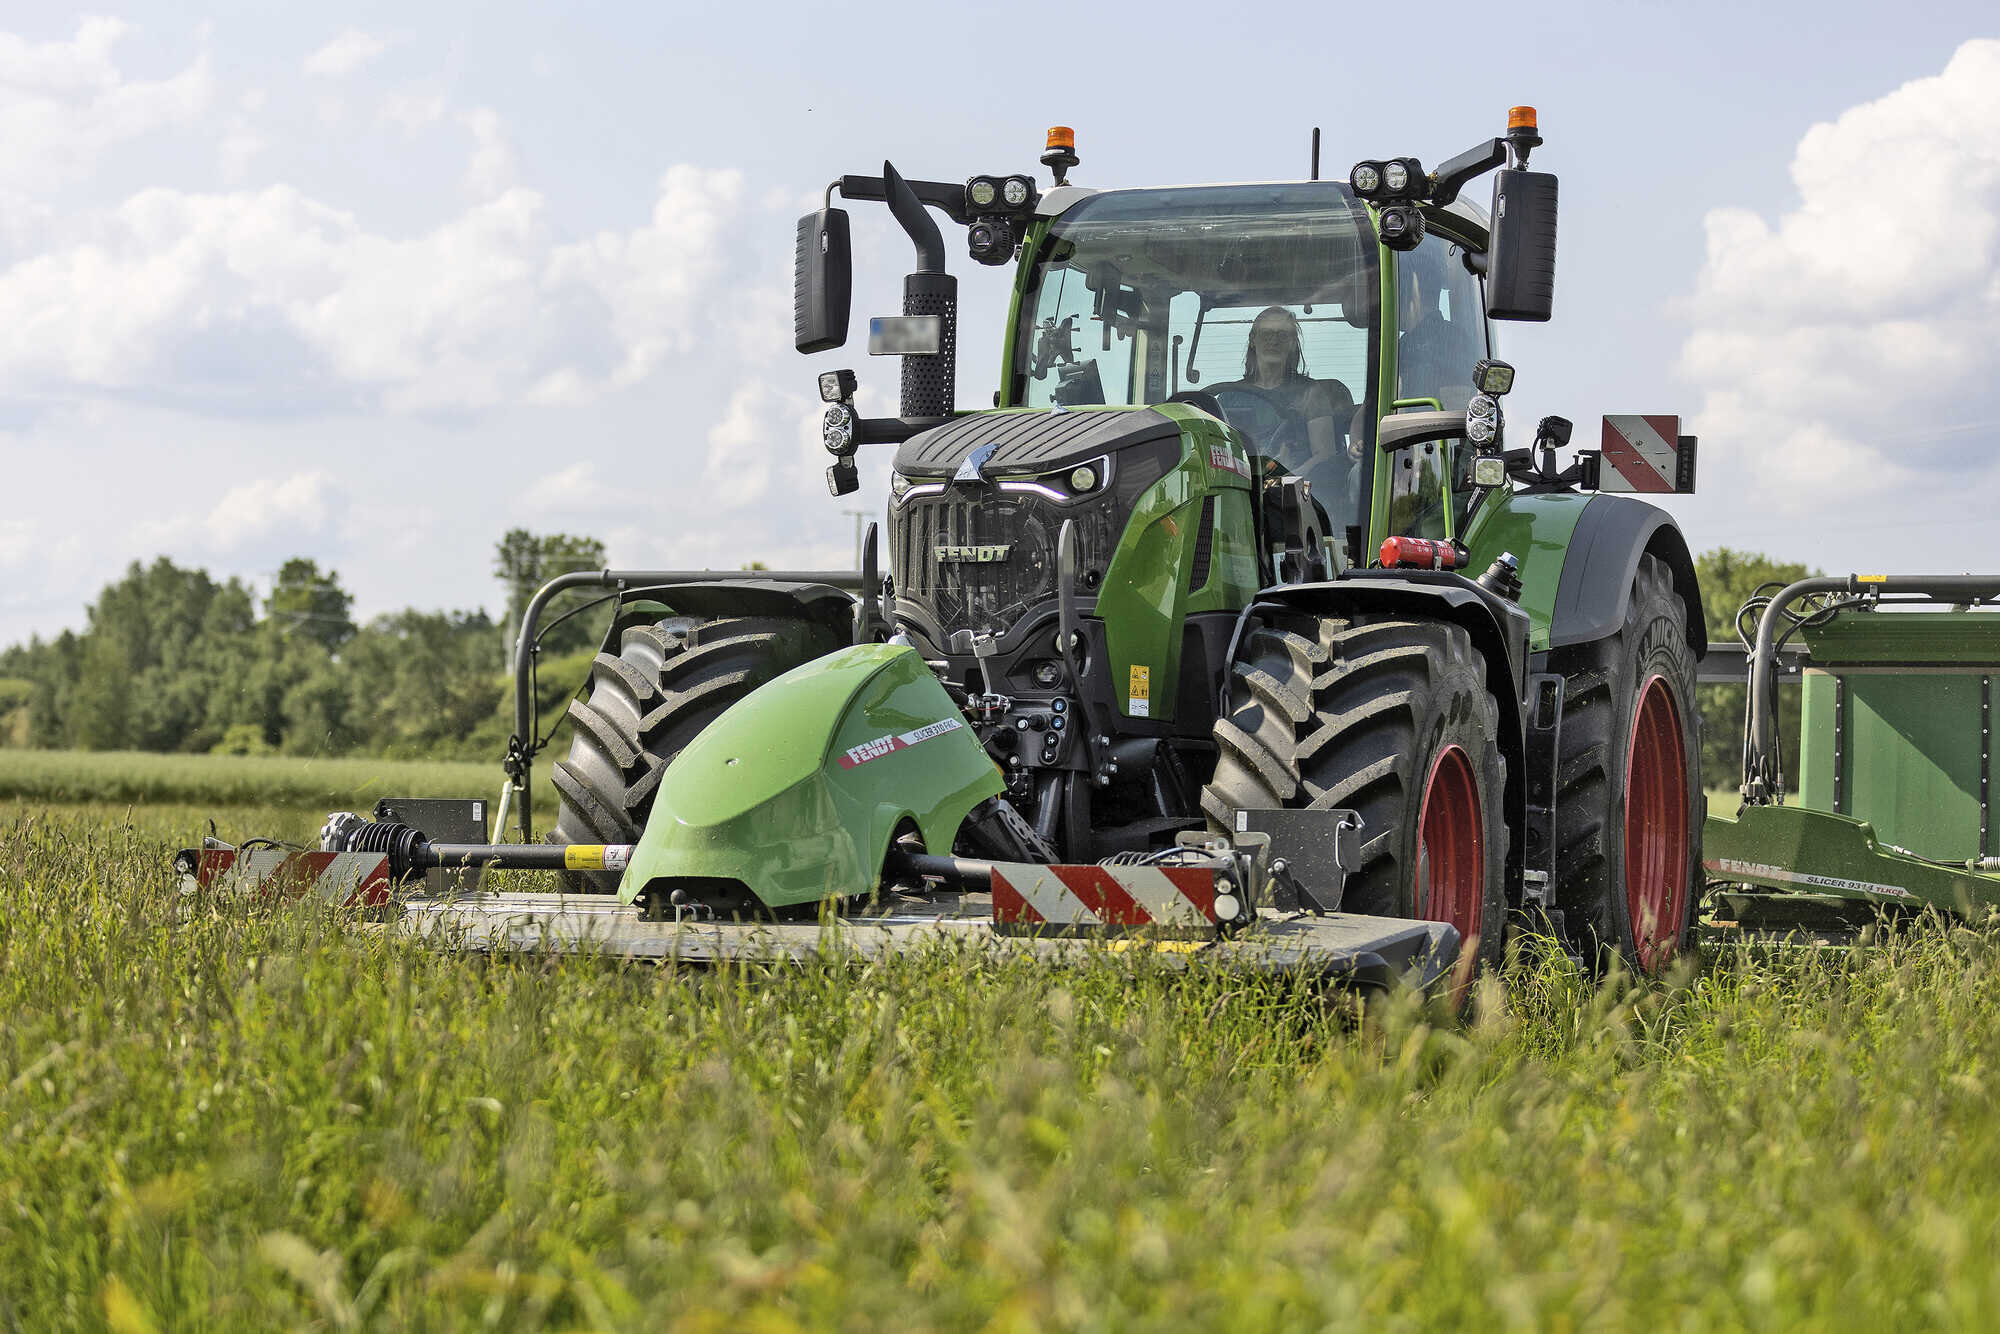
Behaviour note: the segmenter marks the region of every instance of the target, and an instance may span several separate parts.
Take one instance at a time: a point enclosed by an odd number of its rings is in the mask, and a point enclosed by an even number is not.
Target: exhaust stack
[[[910,186],[889,162],[884,161],[883,178],[889,208],[916,248],[918,268],[904,279],[903,316],[937,316],[941,328],[937,353],[902,357],[900,415],[906,418],[936,418],[950,415],[955,408],[956,278],[944,270],[944,248],[940,230]]]

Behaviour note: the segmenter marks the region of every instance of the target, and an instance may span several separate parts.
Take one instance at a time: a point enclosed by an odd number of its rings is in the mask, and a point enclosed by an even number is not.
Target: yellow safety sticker
[[[1207,948],[1214,942],[1204,939],[1183,940],[1175,939],[1121,938],[1108,941],[1108,949],[1117,954],[1136,949],[1165,953],[1191,954]]]
[[[571,844],[564,849],[564,863],[566,869],[579,871],[586,870],[615,871],[624,869],[629,861],[631,849],[629,845],[603,845]]]
[[[1857,583],[1877,584],[1886,582],[1887,575],[1876,574],[1874,575],[1856,575],[1855,579]]]
[[[1134,665],[1130,668],[1128,694],[1130,716],[1145,717],[1150,714],[1150,667],[1142,665]]]

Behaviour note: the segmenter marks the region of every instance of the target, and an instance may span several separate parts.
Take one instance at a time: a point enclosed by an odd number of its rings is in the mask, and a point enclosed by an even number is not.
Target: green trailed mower
[[[1993,682],[2000,669],[2000,576],[1853,576],[1809,578],[1747,603],[1739,622],[1756,615],[1755,640],[1746,639],[1749,684],[1740,811],[1707,820],[1704,858],[1712,892],[1708,925],[1720,934],[1843,941],[1870,924],[1934,911],[1956,916],[1980,916],[2000,903],[2000,858],[1994,848]],[[1779,733],[1778,685],[1787,674],[1800,677],[1802,701],[1796,798],[1788,804]]]
[[[1531,108],[1516,108],[1506,132],[1428,170],[1413,157],[1361,161],[1344,181],[1308,181],[1104,191],[1072,182],[1074,136],[1050,133],[1047,188],[1025,173],[914,181],[895,171],[838,177],[796,231],[795,338],[801,353],[845,346],[852,286],[849,217],[834,199],[883,202],[917,252],[899,315],[869,321],[869,352],[901,358],[899,415],[862,418],[851,370],[819,374],[832,494],[855,491],[859,449],[893,447],[885,561],[871,527],[858,572],[598,571],[555,580],[527,608],[518,645],[517,729],[496,825],[516,818],[522,843],[484,844],[485,813],[450,845],[392,818],[331,822],[319,856],[379,856],[388,878],[465,863],[563,869],[570,889],[616,897],[566,909],[625,933],[697,930],[720,952],[829,921],[889,949],[944,926],[1021,939],[1190,924],[1218,949],[1280,941],[1298,967],[1437,970],[1461,940],[1492,962],[1515,914],[1561,933],[1578,953],[1657,970],[1686,939],[1701,863],[1695,669],[1707,646],[1693,564],[1672,518],[1629,494],[1693,489],[1695,444],[1669,415],[1607,418],[1599,448],[1559,459],[1571,424],[1551,416],[1517,445],[1501,411],[1515,371],[1495,353],[1495,321],[1549,319],[1553,300],[1557,178],[1527,167],[1540,139]],[[539,733],[530,684],[542,611],[555,592],[584,584],[612,589],[617,610],[588,682],[570,706],[552,844],[537,844],[528,779]],[[992,410],[958,411],[956,294],[938,214],[960,229],[971,261],[1013,271]],[[494,940],[545,933],[559,910],[514,898],[412,906],[422,921],[496,921]],[[1491,211],[1461,196],[1493,171]],[[209,882],[234,852],[211,848]]]

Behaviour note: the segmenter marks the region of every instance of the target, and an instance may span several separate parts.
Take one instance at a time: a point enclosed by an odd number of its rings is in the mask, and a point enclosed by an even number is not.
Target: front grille
[[[920,606],[933,619],[946,647],[950,636],[961,629],[1002,634],[1026,611],[1056,596],[1057,537],[1064,519],[1077,520],[1079,592],[1088,594],[1099,582],[1116,546],[1128,508],[1113,491],[1093,503],[1058,504],[1031,492],[1001,491],[989,484],[949,486],[943,493],[912,497],[892,515],[891,562],[897,598]],[[938,548],[976,548],[1006,546],[1004,559],[971,561],[939,559]]]

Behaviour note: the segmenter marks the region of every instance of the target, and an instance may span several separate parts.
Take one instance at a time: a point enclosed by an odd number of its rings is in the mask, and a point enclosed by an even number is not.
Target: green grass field
[[[42,751],[0,748],[0,801],[82,808],[113,820],[143,809],[150,827],[162,828],[181,820],[178,838],[198,836],[213,819],[221,836],[234,842],[251,835],[303,840],[319,827],[326,813],[338,809],[368,813],[382,797],[498,798],[503,776],[500,765],[450,761],[398,761],[348,757],[332,758],[178,755],[137,752]],[[549,777],[553,757],[545,753],[534,770],[535,814],[538,834],[553,826],[558,797]]]
[[[481,963],[429,953],[315,913],[177,912],[164,861],[203,809],[4,801],[0,820],[0,1328],[1007,1329],[1982,1329],[2000,1318],[2000,1111],[2000,937],[1962,930],[1859,951],[1776,960],[1712,959],[1662,985],[1589,987],[1548,963],[1486,984],[1466,1025],[1405,999],[1356,1022],[1343,1006],[1290,987],[1227,976],[1172,977],[1128,956],[1059,974],[941,954],[847,973],[814,968],[710,974],[539,960]],[[296,836],[318,822],[318,805],[230,808],[243,827]]]

